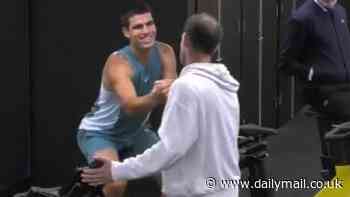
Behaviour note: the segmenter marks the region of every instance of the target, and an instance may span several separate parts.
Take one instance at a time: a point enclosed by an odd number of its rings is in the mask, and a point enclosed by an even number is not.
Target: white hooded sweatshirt
[[[223,64],[203,63],[194,63],[185,67],[182,71],[179,78],[172,84],[159,129],[160,141],[140,155],[127,159],[122,162],[112,162],[112,176],[114,180],[128,180],[148,176],[160,171],[162,172],[163,193],[168,197],[211,196],[219,197],[238,196],[238,187],[231,185],[225,185],[220,181],[231,180],[238,180],[240,176],[238,144],[239,116],[240,118],[238,95],[239,83],[230,75],[228,70]]]

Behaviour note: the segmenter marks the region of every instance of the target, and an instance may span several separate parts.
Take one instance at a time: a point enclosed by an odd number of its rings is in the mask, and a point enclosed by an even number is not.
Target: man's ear
[[[191,42],[188,34],[187,33],[183,33],[182,37],[183,35],[183,39],[184,43],[183,41],[184,46],[186,46],[186,48],[192,47],[191,46]]]
[[[128,29],[126,27],[122,27],[122,32],[124,36],[125,37],[129,39],[130,38],[130,34]]]
[[[213,55],[217,52],[218,52],[220,46],[219,43],[211,53],[211,55]]]

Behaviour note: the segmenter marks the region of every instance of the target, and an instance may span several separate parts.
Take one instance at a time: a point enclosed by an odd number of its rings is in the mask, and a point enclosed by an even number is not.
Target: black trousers
[[[321,112],[317,119],[318,125],[318,129],[320,138],[322,155],[321,156],[321,160],[323,171],[325,171],[329,174],[324,175],[327,179],[331,179],[335,174],[334,168],[334,164],[329,153],[328,144],[325,142],[324,135],[332,129],[332,124],[336,123],[340,123],[350,121],[350,81],[349,83],[339,84],[331,84],[323,85],[307,84],[304,89],[304,97],[307,103],[311,105],[316,111]]]
[[[331,120],[337,122],[345,122],[350,121],[350,82],[346,83],[336,84],[318,85],[312,84],[307,84],[304,89],[304,95],[307,103],[311,104],[316,110],[325,115]]]

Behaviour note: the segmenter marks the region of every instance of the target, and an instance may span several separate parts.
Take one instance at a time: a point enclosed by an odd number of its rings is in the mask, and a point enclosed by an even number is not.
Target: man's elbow
[[[132,116],[133,116],[138,113],[138,110],[137,109],[132,102],[125,102],[121,103],[121,108],[127,115]]]

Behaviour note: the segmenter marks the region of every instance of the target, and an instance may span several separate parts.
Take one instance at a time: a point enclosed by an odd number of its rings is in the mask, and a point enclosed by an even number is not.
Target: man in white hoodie
[[[239,84],[230,74],[224,64],[211,63],[212,56],[215,52],[222,38],[222,29],[220,25],[213,17],[203,13],[191,16],[186,22],[182,36],[180,52],[180,60],[185,66],[177,80],[173,83],[171,87],[159,130],[160,141],[140,155],[127,159],[122,162],[99,158],[95,158],[98,162],[102,162],[102,167],[95,169],[85,169],[82,175],[82,181],[93,185],[105,184],[117,180],[128,180],[148,176],[161,171],[163,185],[162,192],[168,197],[187,197],[191,196],[220,197],[238,197],[238,188],[235,184],[228,185],[226,180],[238,180],[240,176],[238,144],[239,116],[239,104],[237,94]]]

